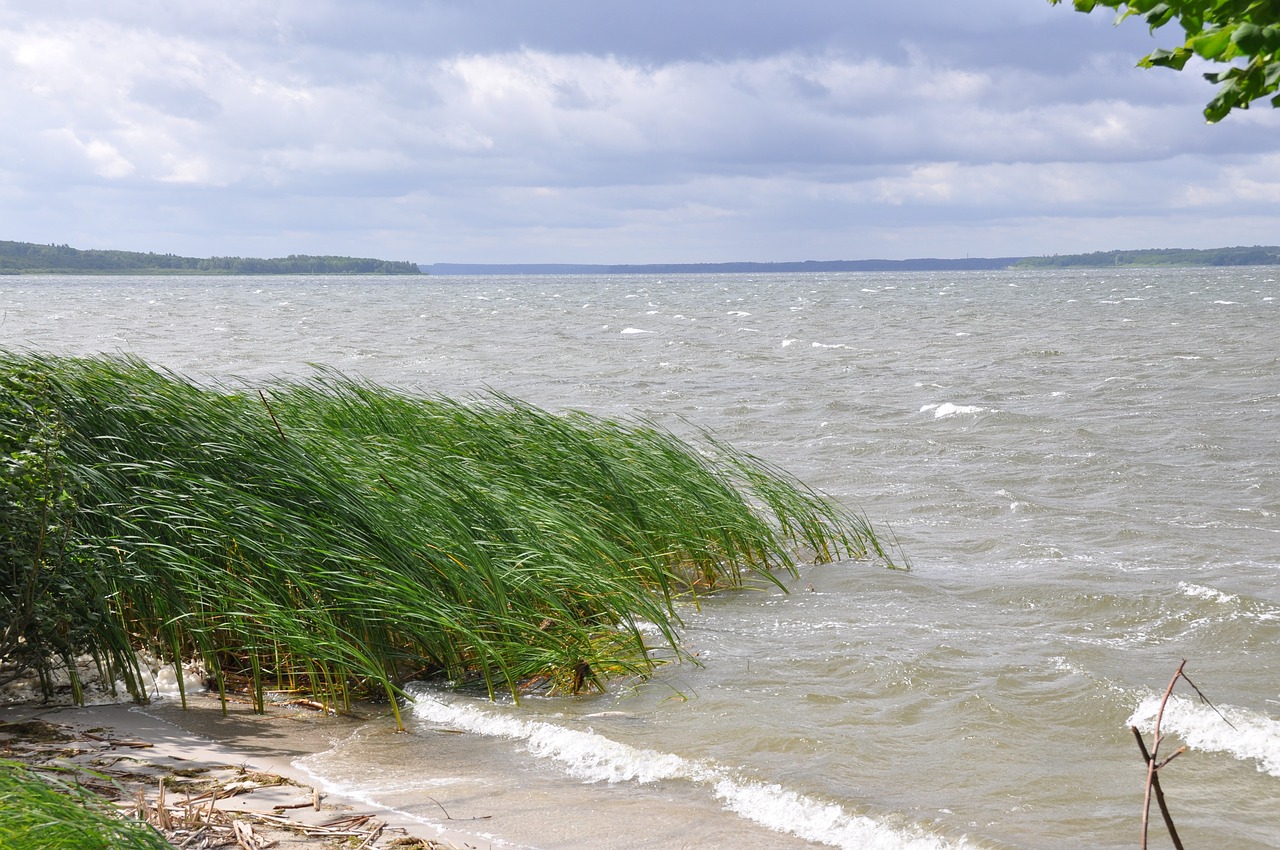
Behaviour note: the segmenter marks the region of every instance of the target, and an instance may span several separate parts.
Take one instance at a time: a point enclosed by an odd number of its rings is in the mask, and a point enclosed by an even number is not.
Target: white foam
[[[181,690],[178,686],[177,673],[171,664],[159,666],[158,662],[151,666],[143,666],[144,673],[147,677],[146,685],[149,696],[153,699],[179,699],[184,691],[188,694],[199,693],[205,691],[205,674],[201,668],[190,665],[183,665],[183,686]]]
[[[628,327],[619,332],[622,334],[651,334],[656,332],[632,327]]]
[[[726,779],[715,784],[714,793],[730,811],[776,831],[789,833],[813,842],[841,848],[863,848],[867,850],[938,850],[969,847],[965,840],[954,845],[923,833],[890,829],[868,817],[849,814],[837,805],[821,802],[773,784],[739,783]]]
[[[1280,619],[1280,608],[1257,602],[1246,602],[1237,595],[1189,582],[1180,582],[1178,588],[1186,596],[1216,602],[1229,607],[1232,619],[1239,617],[1264,622]]]
[[[1233,594],[1229,594],[1215,589],[1187,582],[1180,582],[1177,587],[1186,596],[1211,600],[1226,603],[1235,603],[1239,601],[1239,597]]]
[[[448,703],[428,694],[415,693],[413,712],[420,719],[492,737],[523,741],[530,755],[555,761],[571,776],[585,781],[614,783],[632,781],[642,784],[673,778],[695,778],[702,773],[701,769],[676,755],[632,747],[591,732],[570,729],[541,721],[531,721],[461,703]]]
[[[1280,721],[1250,710],[1220,705],[1221,717],[1210,706],[1175,694],[1168,700],[1162,720],[1162,733],[1174,733],[1193,750],[1228,754],[1240,760],[1255,762],[1259,771],[1280,779]],[[1143,700],[1126,723],[1149,733],[1153,732],[1156,714],[1159,710],[1161,696],[1153,695]]]
[[[947,402],[939,404],[928,404],[921,407],[919,412],[927,412],[932,410],[936,419],[948,418],[960,415],[971,415],[986,411],[986,408],[973,405],[957,405],[953,403]]]
[[[820,801],[776,785],[739,779],[727,768],[649,749],[630,746],[591,731],[578,730],[543,721],[521,719],[500,710],[485,708],[458,700],[448,700],[423,689],[414,689],[413,713],[419,719],[478,734],[521,742],[532,756],[554,761],[570,776],[589,782],[645,784],[665,780],[683,780],[706,786],[729,811],[769,829],[846,850],[869,848],[886,850],[959,850],[970,846],[967,841],[952,843],[915,829],[898,829],[864,816],[851,814],[838,805]]]
[[[86,655],[76,659],[76,674],[82,688],[84,703],[88,705],[116,704],[130,702],[133,698],[123,680],[119,678],[113,683],[102,679],[100,670],[91,657]],[[137,659],[141,687],[150,699],[179,699],[182,693],[178,686],[177,673],[172,664],[158,660],[146,652],[138,652]],[[22,677],[0,688],[0,703],[35,701],[43,699],[44,694],[34,673],[29,677]],[[198,664],[184,664],[182,668],[182,681],[186,694],[205,692],[205,673]],[[50,676],[54,689],[65,692],[65,698],[70,699],[70,672],[64,667],[53,669]]]

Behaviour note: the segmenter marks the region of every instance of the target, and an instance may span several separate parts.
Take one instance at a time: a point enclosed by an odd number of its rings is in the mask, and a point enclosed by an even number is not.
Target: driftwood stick
[[[1174,845],[1177,850],[1184,850],[1176,831],[1156,772],[1150,772],[1151,788],[1165,823],[1170,833]],[[1145,761],[1150,765],[1152,760],[1140,731],[1136,726],[1130,726]],[[1166,764],[1179,754],[1185,751],[1186,747],[1183,747],[1163,763]],[[1145,840],[1146,830],[1146,817],[1144,813],[1143,835]]]
[[[1182,850],[1182,846],[1173,826],[1171,818],[1163,802],[1163,794],[1159,787],[1157,772],[1159,766],[1157,762],[1161,740],[1161,723],[1167,703],[1179,678],[1184,678],[1183,669],[1186,663],[1185,658],[1180,664],[1165,690],[1155,720],[1152,745],[1148,754],[1139,734],[1138,739],[1142,746],[1147,764],[1147,776],[1144,799],[1140,848],[1146,850],[1151,799],[1155,793],[1174,844],[1177,850]]]
[[[1184,745],[1172,754],[1156,765],[1156,770],[1158,771],[1162,769],[1180,755],[1188,751],[1188,747]]]

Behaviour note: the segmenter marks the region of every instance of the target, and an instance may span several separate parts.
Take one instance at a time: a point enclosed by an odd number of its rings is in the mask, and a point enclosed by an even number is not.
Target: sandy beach
[[[164,699],[145,706],[111,704],[76,707],[24,703],[0,707],[0,757],[18,759],[30,765],[67,767],[109,777],[110,783],[94,782],[131,814],[141,813],[164,832],[174,846],[291,850],[342,847],[450,850],[488,850],[494,845],[480,837],[345,798],[312,785],[309,777],[293,764],[294,759],[326,749],[386,707],[360,706],[350,715],[330,715],[302,703],[271,703],[265,715],[255,715],[247,703],[231,702],[225,717],[216,696],[194,693],[184,711],[177,700]]]

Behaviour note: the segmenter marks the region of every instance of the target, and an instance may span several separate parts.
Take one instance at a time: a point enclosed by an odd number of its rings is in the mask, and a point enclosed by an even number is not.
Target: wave
[[[1259,771],[1280,779],[1280,721],[1250,710],[1227,706],[1219,708],[1221,716],[1207,705],[1177,695],[1170,697],[1163,715],[1161,732],[1175,734],[1194,750],[1227,754],[1239,760],[1255,762]],[[1155,718],[1160,706],[1161,695],[1153,695],[1144,699],[1128,720],[1128,724],[1149,734],[1154,730]]]
[[[1178,584],[1179,591],[1186,597],[1203,600],[1220,605],[1227,613],[1227,619],[1243,619],[1264,622],[1280,620],[1280,608],[1264,602],[1243,600],[1240,596],[1195,583],[1183,581]]]
[[[725,809],[769,829],[833,847],[884,850],[961,850],[972,846],[962,838],[957,844],[915,828],[895,827],[773,784],[740,779],[728,768],[646,748],[633,747],[594,732],[571,729],[544,721],[523,719],[459,700],[449,700],[424,688],[414,688],[413,715],[420,720],[477,734],[522,742],[531,756],[555,762],[568,776],[588,782],[645,784],[669,780],[682,780],[706,787]]]
[[[927,404],[921,407],[920,412],[927,412],[932,410],[936,419],[948,418],[960,415],[971,415],[984,412],[988,409],[973,405],[957,405],[953,403],[947,402],[939,404]]]

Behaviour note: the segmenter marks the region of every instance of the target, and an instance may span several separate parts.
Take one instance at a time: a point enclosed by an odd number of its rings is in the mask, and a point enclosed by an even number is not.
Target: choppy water
[[[1280,288],[1271,269],[1222,270],[422,279],[0,278],[0,344],[73,353],[128,352],[197,377],[299,375],[310,361],[424,392],[473,393],[489,386],[545,406],[653,419],[684,434],[706,426],[890,525],[915,566],[908,574],[857,563],[806,567],[789,596],[773,590],[720,595],[687,616],[686,640],[705,665],[667,668],[651,682],[582,701],[529,699],[519,707],[424,689],[413,712],[414,735],[397,737],[379,722],[302,765],[333,787],[486,837],[476,841],[547,848],[702,847],[985,848],[1134,847],[1145,771],[1128,725],[1150,729],[1158,699],[1180,661],[1230,725],[1181,686],[1164,719],[1173,742],[1191,748],[1163,773],[1166,793],[1186,846],[1280,847]]]

